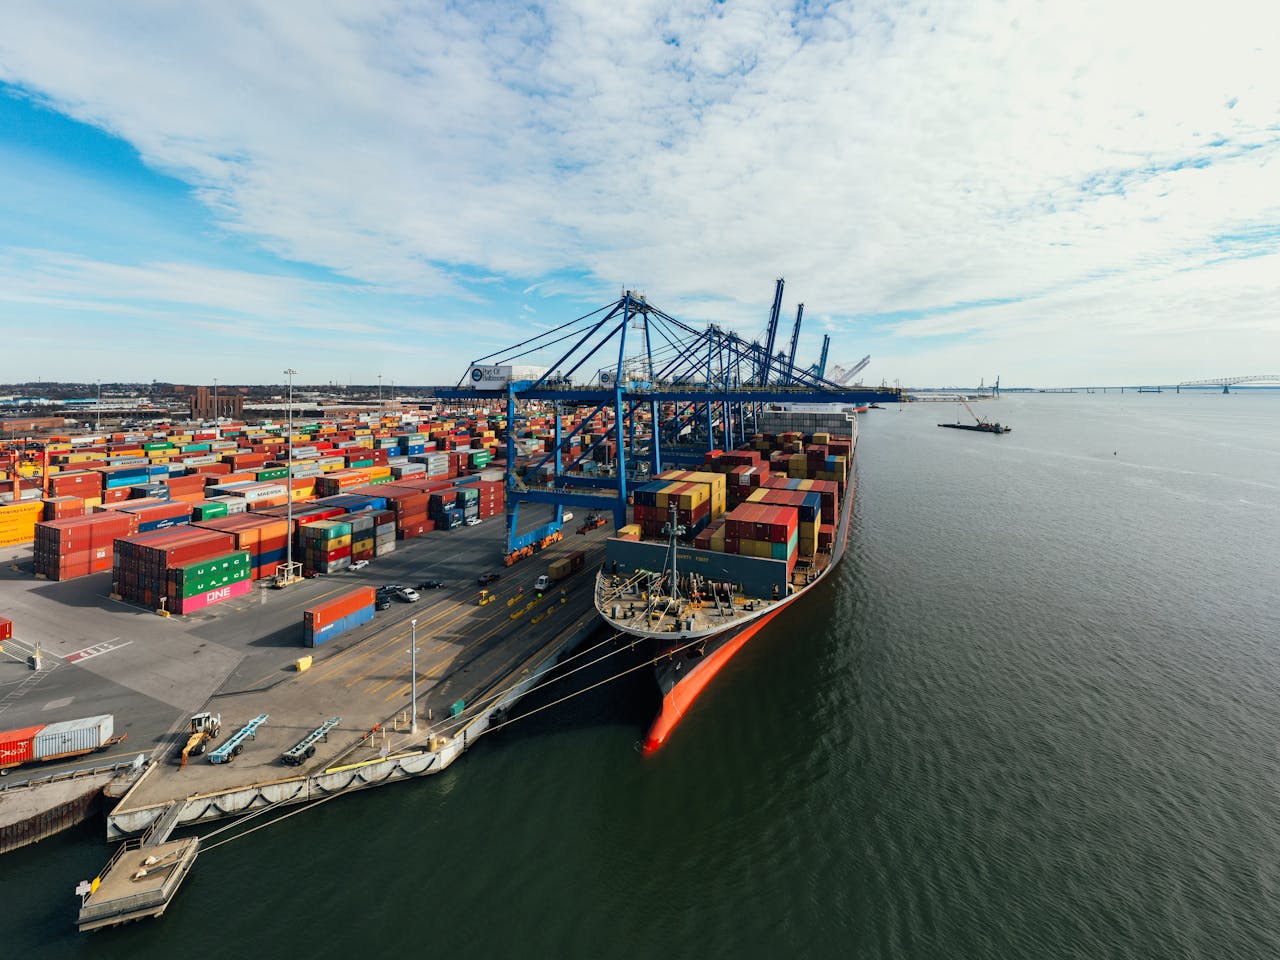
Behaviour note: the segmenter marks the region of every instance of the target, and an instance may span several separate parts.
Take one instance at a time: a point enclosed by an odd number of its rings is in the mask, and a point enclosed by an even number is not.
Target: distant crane
[[[850,384],[854,377],[869,365],[871,357],[867,355],[851,367],[847,369],[838,364],[832,368],[830,380],[841,386],[846,386]]]

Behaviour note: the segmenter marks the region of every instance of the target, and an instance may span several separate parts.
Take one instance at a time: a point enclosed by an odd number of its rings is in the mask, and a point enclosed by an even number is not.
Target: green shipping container
[[[288,467],[277,467],[261,470],[256,473],[256,479],[259,481],[266,481],[284,479],[288,476]]]
[[[351,461],[348,467],[350,469],[356,469],[366,467],[370,467],[374,465],[374,461],[370,458],[365,460],[357,460]]]
[[[240,568],[188,581],[183,581],[180,585],[180,592],[184,599],[225,586],[249,579],[252,572],[248,565]]]
[[[450,706],[450,717],[453,718],[458,717],[465,710],[465,700],[459,699]]]
[[[184,599],[250,578],[252,570],[248,551],[237,551],[230,554],[170,569],[167,578],[177,587],[177,591]]]
[[[159,441],[157,442],[150,442],[142,444],[145,451],[155,451],[169,449],[174,445],[167,441]]]
[[[226,503],[204,503],[202,504],[196,504],[194,508],[194,515],[197,520],[207,520],[228,515],[228,507]]]

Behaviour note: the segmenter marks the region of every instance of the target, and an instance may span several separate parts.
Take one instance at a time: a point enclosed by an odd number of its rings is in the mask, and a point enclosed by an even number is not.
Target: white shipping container
[[[285,496],[289,493],[287,486],[283,484],[265,483],[256,485],[255,488],[236,491],[248,502],[253,502],[263,499]]]
[[[391,539],[386,541],[378,540],[375,544],[375,557],[380,557],[394,551],[396,547],[396,542],[393,536]]]
[[[96,749],[113,736],[113,715],[100,715],[87,718],[50,724],[43,728],[33,741],[33,759],[45,759],[64,754]]]

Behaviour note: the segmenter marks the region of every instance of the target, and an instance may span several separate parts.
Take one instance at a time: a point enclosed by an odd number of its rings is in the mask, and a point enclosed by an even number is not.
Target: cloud
[[[1062,352],[1037,368],[1075,380],[1089,373],[1096,351],[1121,350],[1134,323],[1156,335],[1184,303],[1219,333],[1213,348],[1243,353],[1280,343],[1235,318],[1261,309],[1224,285],[1248,275],[1249,296],[1276,303],[1280,283],[1261,272],[1219,267],[1214,256],[1267,257],[1280,216],[1280,111],[1270,38],[1280,36],[1280,7],[1225,0],[1209,16],[1143,0],[1132,3],[835,3],[795,8],[752,0],[744,3],[506,4],[321,3],[182,6],[10,3],[0,35],[0,77],[134,144],[146,162],[191,183],[221,225],[285,259],[323,266],[373,290],[394,295],[486,299],[484,279],[508,278],[528,296],[609,300],[620,288],[643,289],[670,314],[759,331],[778,275],[814,318],[801,343],[815,353],[822,329],[889,347],[872,369],[924,378],[947,361],[924,346],[928,338],[959,334],[1034,350],[1030,337],[1057,336]],[[1098,318],[1087,346],[1076,340],[1082,308]],[[876,329],[879,317],[906,312],[921,318]],[[1179,335],[1184,367],[1204,355]],[[961,305],[996,301],[1014,305],[978,311]]]

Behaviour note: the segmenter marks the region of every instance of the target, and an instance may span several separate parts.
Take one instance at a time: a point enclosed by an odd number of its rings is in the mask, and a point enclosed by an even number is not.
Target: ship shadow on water
[[[623,637],[610,641],[602,628],[573,650],[566,653],[546,677],[517,703],[494,718],[495,729],[484,736],[493,746],[578,731],[622,728],[631,731],[637,743],[642,739],[660,704],[659,692],[644,649],[639,643],[632,647]]]

